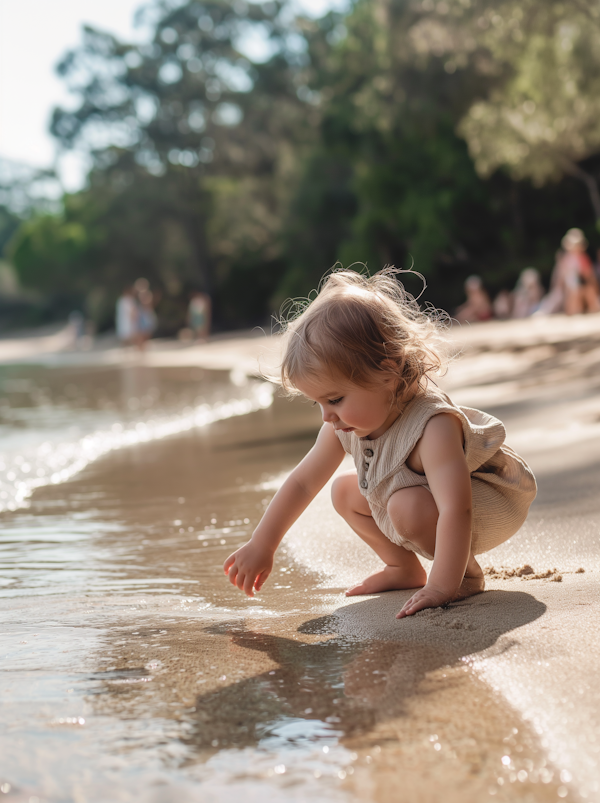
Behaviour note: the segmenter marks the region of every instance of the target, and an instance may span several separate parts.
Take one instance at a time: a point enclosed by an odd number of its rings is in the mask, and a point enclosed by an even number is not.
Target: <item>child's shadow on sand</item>
[[[379,639],[432,645],[432,632],[436,634],[436,643],[440,649],[446,649],[458,659],[474,652],[480,653],[494,645],[500,636],[523,626],[539,618],[547,610],[545,605],[526,592],[493,590],[450,605],[444,608],[427,609],[398,621],[395,616],[409,596],[410,592],[388,592],[366,598],[356,597],[330,615],[307,621],[298,630],[304,633],[332,633],[354,638]]]
[[[322,641],[307,643],[292,637],[248,630],[236,622],[212,627],[207,631],[229,634],[232,646],[257,651],[269,659],[265,670],[221,689],[198,697],[196,702],[197,726],[188,741],[202,750],[284,743],[289,746],[308,738],[318,724],[347,736],[365,733],[387,718],[402,716],[426,676],[441,668],[462,665],[465,657],[496,649],[503,652],[517,642],[513,639],[497,644],[500,637],[538,619],[547,607],[526,592],[491,591],[444,609],[429,610],[399,621],[394,618],[407,594],[389,593],[349,603],[331,615],[308,620],[297,629],[299,633],[325,636]],[[258,667],[263,660],[257,655]]]

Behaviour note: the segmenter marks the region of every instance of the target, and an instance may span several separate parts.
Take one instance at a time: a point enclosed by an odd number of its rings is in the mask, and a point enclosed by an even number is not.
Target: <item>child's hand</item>
[[[456,594],[449,594],[442,590],[430,587],[431,586],[427,585],[417,591],[405,604],[402,609],[395,617],[399,619],[409,616],[423,609],[439,607],[451,601],[456,598]]]
[[[254,597],[254,590],[259,591],[271,572],[273,564],[273,552],[267,548],[261,547],[250,541],[227,558],[223,568],[231,583],[246,593],[250,597]]]

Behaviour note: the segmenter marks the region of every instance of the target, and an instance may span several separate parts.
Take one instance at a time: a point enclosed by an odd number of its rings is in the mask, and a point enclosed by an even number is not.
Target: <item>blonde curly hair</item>
[[[398,279],[401,274],[420,275],[410,271],[403,271],[388,267],[371,276],[351,270],[335,269],[322,280],[316,298],[290,301],[283,324],[285,341],[279,381],[290,396],[298,393],[296,383],[304,378],[327,374],[366,388],[373,388],[392,376],[396,381],[396,399],[400,403],[408,393],[423,388],[425,379],[429,374],[442,373],[446,366],[443,332],[445,316],[434,310],[422,311],[417,302],[405,289]]]

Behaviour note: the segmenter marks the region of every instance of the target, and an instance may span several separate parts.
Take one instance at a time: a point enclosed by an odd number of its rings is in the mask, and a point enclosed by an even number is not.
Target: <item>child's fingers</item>
[[[232,585],[237,585],[238,567],[234,562],[234,565],[229,568],[227,576]]]
[[[260,590],[269,576],[271,571],[269,568],[260,574],[257,579],[255,583],[255,588],[258,592]]]
[[[418,592],[414,597],[409,600],[397,615],[396,618],[400,619],[406,616],[412,615],[422,610],[429,608],[439,607],[443,600],[439,601],[427,595]]]
[[[223,567],[225,574],[229,573],[230,566],[231,567],[235,561],[235,553],[232,553],[225,561]]]
[[[410,615],[420,609],[414,606],[418,605],[415,597],[411,597],[404,605],[400,612],[396,616],[397,619],[400,619]]]
[[[243,589],[247,596],[252,597],[254,596],[254,586],[255,576],[254,571],[253,573],[246,575],[243,587]]]

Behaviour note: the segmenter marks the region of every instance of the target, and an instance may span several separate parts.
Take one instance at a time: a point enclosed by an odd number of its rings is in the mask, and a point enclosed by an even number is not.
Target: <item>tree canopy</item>
[[[508,75],[506,79],[493,88],[487,97],[473,103],[459,125],[459,131],[466,139],[479,172],[486,177],[505,165],[515,179],[531,179],[538,187],[569,174],[583,181],[588,191],[596,219],[600,221],[600,197],[596,165],[586,163],[600,152],[600,5],[584,2],[516,2],[509,0],[484,10],[470,25],[481,31],[480,40],[487,47],[496,73]]]
[[[19,227],[8,249],[24,284],[85,305],[101,326],[110,323],[113,302],[123,285],[145,275],[163,294],[161,318],[170,332],[181,326],[188,291],[202,288],[214,296],[217,325],[230,327],[264,323],[287,295],[306,294],[338,259],[345,265],[363,261],[372,271],[390,263],[419,270],[429,281],[427,299],[450,310],[460,301],[465,276],[480,273],[493,291],[513,283],[522,267],[535,263],[547,277],[560,237],[569,226],[581,225],[595,244],[600,164],[600,20],[596,2],[545,0],[355,0],[344,13],[330,12],[319,19],[298,16],[288,1],[190,0],[176,4],[156,1],[141,9],[151,35],[143,44],[121,41],[101,31],[85,27],[80,46],[65,55],[57,69],[73,93],[74,106],[55,110],[51,128],[61,149],[86,148],[92,164],[86,188],[65,198],[58,213],[34,215]]]

